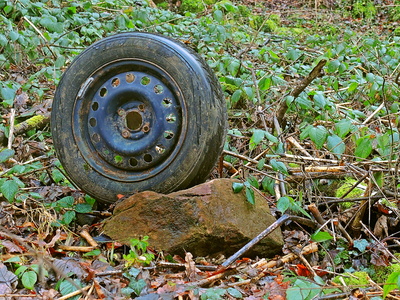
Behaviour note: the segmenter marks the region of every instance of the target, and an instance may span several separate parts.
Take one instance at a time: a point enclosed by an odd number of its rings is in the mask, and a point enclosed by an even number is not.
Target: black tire
[[[69,178],[84,191],[100,201],[109,203],[116,202],[118,194],[129,195],[139,191],[150,190],[166,193],[191,186],[205,180],[214,166],[221,153],[226,134],[226,107],[219,83],[209,67],[196,53],[181,43],[160,35],[136,32],[113,35],[101,40],[90,46],[75,59],[63,75],[55,94],[51,119],[51,129],[56,152]]]

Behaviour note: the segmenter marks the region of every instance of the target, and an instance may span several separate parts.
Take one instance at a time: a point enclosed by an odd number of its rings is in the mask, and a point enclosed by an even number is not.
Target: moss
[[[389,266],[385,267],[375,267],[375,273],[371,277],[372,280],[378,283],[385,283],[389,275],[393,273],[394,272],[400,272],[400,264],[390,264]]]
[[[356,286],[361,287],[359,286],[364,286],[366,287],[370,285],[369,278],[370,278],[367,272],[361,272],[347,273],[347,272],[342,275],[336,276],[332,281],[337,284],[342,285],[342,280],[348,286]]]
[[[346,178],[344,182],[340,183],[336,191],[336,197],[341,198],[356,182],[357,181],[352,178]],[[363,190],[358,188],[354,188],[345,198],[354,198],[362,196],[364,192]],[[349,208],[354,204],[351,202],[344,202],[340,204],[345,209]]]
[[[185,12],[189,12],[196,13],[203,12],[207,7],[207,5],[210,5],[215,3],[217,1],[213,0],[205,0],[201,1],[195,0],[183,0],[181,5],[180,7],[180,11]]]
[[[353,17],[359,18],[372,19],[376,16],[377,12],[376,8],[373,1],[369,0],[355,0],[353,4],[353,9],[352,11]]]

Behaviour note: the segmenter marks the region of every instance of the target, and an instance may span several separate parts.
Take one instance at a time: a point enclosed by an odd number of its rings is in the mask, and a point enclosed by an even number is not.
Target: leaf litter
[[[1,247],[0,280],[0,298],[49,299],[125,299],[129,297],[140,299],[312,299],[329,299],[335,297],[364,299],[389,293],[387,286],[381,287],[387,277],[394,281],[398,279],[399,262],[395,250],[398,245],[398,208],[383,185],[376,184],[385,194],[386,201],[376,203],[374,194],[368,192],[374,184],[363,186],[365,193],[351,198],[322,191],[323,187],[304,179],[306,175],[317,180],[322,172],[309,164],[317,159],[329,181],[351,173],[360,182],[351,184],[351,189],[358,188],[371,170],[394,172],[386,163],[367,160],[374,147],[384,156],[389,141],[371,141],[388,124],[396,125],[393,114],[372,124],[373,131],[362,137],[353,145],[355,152],[363,161],[350,164],[339,158],[345,151],[341,142],[348,133],[358,129],[346,121],[336,124],[335,135],[328,135],[326,120],[316,120],[308,130],[298,130],[299,121],[293,111],[288,112],[288,123],[295,127],[290,136],[296,139],[290,143],[296,154],[295,158],[277,149],[280,155],[263,162],[258,155],[271,145],[264,143],[264,136],[273,144],[278,144],[286,132],[275,138],[263,125],[274,128],[273,117],[267,113],[260,123],[257,99],[247,102],[256,92],[248,85],[231,92],[227,82],[225,92],[236,96],[230,116],[231,127],[239,131],[231,133],[230,147],[236,154],[229,158],[230,174],[241,174],[251,203],[254,184],[258,183],[267,161],[274,172],[267,175],[285,174],[287,181],[305,186],[293,196],[283,195],[282,207],[278,210],[273,196],[267,195],[274,213],[301,213],[304,208],[298,199],[306,196],[317,203],[317,208],[305,207],[310,213],[314,208],[313,219],[319,231],[310,230],[310,226],[294,219],[283,225],[285,244],[281,254],[273,259],[240,257],[226,267],[220,267],[227,258],[193,258],[189,252],[184,258],[156,252],[148,248],[156,257],[149,265],[136,264],[127,268],[123,255],[129,252],[129,248],[108,240],[102,240],[99,223],[111,213],[100,207],[96,210],[89,198],[72,186],[64,176],[51,150],[51,138],[46,127],[16,136],[12,142],[12,149],[0,150],[1,178],[2,193],[5,199],[0,203],[0,243]],[[264,1],[251,0],[242,2],[257,12],[264,13],[262,6],[281,15],[283,25],[291,24],[290,13],[300,14],[301,19],[310,21],[317,18],[320,7],[326,16],[361,31],[373,30],[380,34],[394,31],[385,14],[378,14],[381,24],[372,28],[362,20],[347,16],[340,16],[329,10],[336,5],[335,1],[315,1],[311,9],[305,1]],[[1,87],[2,99],[14,98],[13,108],[21,122],[36,114],[47,114],[55,86],[50,74],[43,74],[29,89]],[[269,58],[285,67],[286,88],[306,76],[310,69],[306,67],[303,74],[293,71],[297,62],[305,57],[305,61],[321,50],[316,42],[315,49],[300,46],[296,49],[288,49],[286,57],[268,48]],[[382,66],[370,64],[366,58],[353,69],[356,75],[359,69],[372,90],[359,91],[360,82],[353,81],[348,89],[363,100],[367,91],[374,100],[383,97],[372,86],[382,78],[371,73],[391,63],[381,48],[383,60]],[[340,84],[333,82],[325,94],[317,94],[312,91],[295,103],[299,115],[305,107],[311,111],[319,106],[326,110],[329,105],[324,95],[335,92],[342,97]],[[22,65],[15,62],[0,75],[2,80],[10,80],[22,86],[41,68],[32,63]],[[334,103],[355,120],[364,113],[360,102]],[[2,109],[1,141],[8,140],[3,126],[11,120],[11,108],[4,105]],[[331,74],[346,68],[339,55],[328,63],[326,71]],[[271,83],[276,77],[258,84],[261,91],[272,91],[276,95],[285,94]],[[231,77],[251,65],[241,62],[227,66]],[[16,275],[21,267],[31,268],[24,271],[29,282],[37,277],[33,290]],[[97,247],[81,234],[85,223],[91,224],[86,229],[90,236],[99,237]],[[251,45],[236,56],[250,59],[250,52],[258,52],[258,45]],[[91,205],[92,210],[87,215],[74,210],[77,204]],[[349,226],[360,225],[355,236],[346,235]],[[292,38],[272,38],[274,45],[283,44]],[[251,62],[262,71],[266,64],[258,59]],[[381,280],[378,285],[371,278],[375,273],[382,272]],[[253,158],[257,164],[256,171],[245,167]],[[246,116],[240,110],[250,104],[252,108]],[[368,218],[358,213],[363,207],[368,208]],[[383,7],[394,5],[391,1],[379,1]],[[368,120],[381,112],[376,110],[368,113]],[[339,283],[332,279],[339,274],[344,274]],[[304,28],[313,26],[310,22],[300,25]],[[36,89],[45,91],[43,96],[38,96]],[[394,290],[390,290],[392,298],[399,293]],[[227,51],[238,52],[233,45]],[[38,50],[44,55],[46,46]],[[361,204],[354,206],[346,205],[352,202]],[[370,181],[380,181],[375,175]],[[362,278],[358,273],[367,270]],[[327,140],[327,151],[322,151]],[[363,220],[351,221],[361,216]],[[309,106],[312,100],[317,106]],[[2,7],[5,14],[9,8]],[[254,177],[244,175],[250,172]],[[389,179],[396,179],[394,174]]]

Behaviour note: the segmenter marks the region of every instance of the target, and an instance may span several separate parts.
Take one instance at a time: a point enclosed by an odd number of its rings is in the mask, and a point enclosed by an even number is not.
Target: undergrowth
[[[215,72],[221,84],[229,111],[229,132],[225,147],[226,153],[224,160],[233,168],[230,174],[242,179],[243,184],[233,187],[238,190],[245,187],[248,201],[254,203],[254,191],[276,197],[276,211],[311,217],[306,206],[313,202],[324,201],[325,192],[323,184],[334,189],[329,195],[341,201],[341,205],[320,204],[327,215],[337,219],[360,202],[351,200],[358,197],[381,195],[381,199],[397,213],[398,165],[400,147],[399,122],[399,95],[400,37],[391,22],[399,19],[398,0],[391,6],[378,7],[373,1],[344,1],[337,7],[325,12],[337,20],[342,8],[347,6],[346,19],[337,24],[326,22],[318,12],[308,19],[269,10],[262,5],[245,5],[227,0],[217,1],[203,1],[193,8],[193,1],[182,1],[182,6],[173,10],[165,10],[172,5],[165,2],[158,7],[151,6],[145,1],[107,1],[75,2],[22,0],[18,1],[0,1],[0,102],[1,106],[0,129],[4,136],[3,143],[9,139],[11,111],[16,111],[15,125],[36,114],[48,111],[55,87],[66,67],[86,47],[103,37],[120,32],[133,31],[156,32],[180,40],[200,53]],[[54,217],[48,226],[73,226],[79,215],[91,212],[95,207],[94,200],[79,193],[73,193],[74,187],[63,174],[62,168],[55,158],[48,129],[34,128],[25,133],[24,138],[16,138],[13,145],[0,151],[0,191],[4,199],[10,203],[24,203],[29,200],[39,207],[41,200]],[[343,245],[330,236],[319,240],[326,248],[342,249],[331,263],[329,271],[364,272],[373,278],[376,271],[373,267],[369,268],[361,259],[354,265],[355,257],[369,258],[383,253],[366,247],[374,244],[372,236],[358,232],[359,244]],[[302,79],[306,77],[321,60],[327,61],[323,72],[295,98],[291,93]],[[330,173],[325,183],[321,184],[321,177],[306,173],[306,168],[317,166],[324,166],[328,163],[340,168],[351,165],[346,172]],[[37,272],[34,266],[25,267],[16,264],[16,274],[27,288],[31,288]],[[301,287],[316,288],[313,283],[296,276],[292,281],[293,296]],[[273,121],[281,104],[286,102],[285,121],[280,128]],[[398,271],[389,271],[380,282],[397,280]],[[286,179],[286,194],[276,188],[277,182]],[[133,252],[125,258],[131,265],[137,262],[138,256]],[[143,286],[134,269],[126,275]],[[213,290],[213,299],[220,299],[225,291]],[[138,294],[137,285],[132,285],[126,294]],[[295,137],[302,147],[288,141],[288,137]],[[393,261],[391,257],[385,256],[387,266]],[[49,186],[58,186],[58,190],[52,192]],[[317,163],[310,167],[311,156]],[[385,15],[385,19],[376,19],[380,15]],[[349,188],[353,189],[352,193],[345,194]],[[252,159],[257,161],[249,167]],[[388,22],[380,25],[379,20]]]

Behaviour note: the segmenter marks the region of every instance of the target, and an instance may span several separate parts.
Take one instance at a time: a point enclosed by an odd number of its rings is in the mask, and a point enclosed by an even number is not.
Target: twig
[[[223,267],[227,267],[229,266],[242,255],[259,242],[275,230],[284,223],[289,220],[298,221],[296,222],[303,223],[307,223],[308,227],[310,225],[315,225],[311,220],[296,216],[295,216],[284,214],[277,220],[248,243],[244,246],[238,251],[227,259],[222,265]]]
[[[8,149],[11,149],[13,141],[14,129],[15,114],[15,110],[13,107],[11,110],[10,122],[9,120],[10,126],[8,142]]]
[[[322,70],[322,69],[325,65],[327,61],[327,60],[323,59],[319,61],[319,62],[313,69],[309,74],[309,75],[300,81],[295,88],[295,89],[289,94],[295,98],[299,96],[310,83],[316,78],[320,76],[321,76]],[[283,100],[276,114],[276,116],[277,120],[281,127],[284,127],[284,120],[285,114],[288,108],[287,102]]]
[[[88,243],[89,245],[93,247],[97,247],[99,246],[98,244],[92,237],[86,229],[87,228],[83,228],[81,232],[80,233],[81,237],[85,238],[85,239]]]
[[[382,102],[378,108],[361,124],[363,125],[367,124],[377,113],[379,113],[380,110],[384,107],[385,103],[386,102]]]
[[[21,17],[28,22],[40,36],[45,42],[45,45],[51,53],[54,59],[58,58],[57,57],[51,48],[48,44],[47,40],[39,29],[25,16]]]
[[[94,251],[95,247],[89,246],[75,246],[59,245],[58,248],[62,250],[69,251],[86,252]]]
[[[89,285],[83,288],[70,293],[59,298],[56,300],[65,300],[77,295],[78,295],[88,290],[89,290],[92,285]]]
[[[300,152],[301,152],[308,157],[313,158],[311,154],[310,154],[298,143],[296,139],[295,140],[292,136],[288,136],[290,137],[287,137],[287,141],[291,143],[294,146],[300,150]]]

